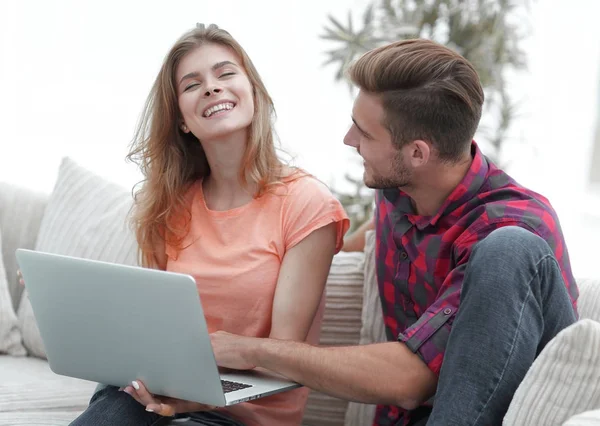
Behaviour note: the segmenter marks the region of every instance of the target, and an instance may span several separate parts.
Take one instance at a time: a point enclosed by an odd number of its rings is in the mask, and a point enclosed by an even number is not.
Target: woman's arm
[[[314,231],[285,253],[280,270],[273,304],[271,338],[302,341],[306,339],[320,303],[336,246],[336,224],[332,223]]]

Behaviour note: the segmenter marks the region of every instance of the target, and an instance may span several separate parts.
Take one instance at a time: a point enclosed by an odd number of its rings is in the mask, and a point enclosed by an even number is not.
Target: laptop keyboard
[[[236,382],[229,381],[225,380],[221,380],[222,387],[223,389],[223,393],[227,393],[247,388],[252,387],[252,385]]]

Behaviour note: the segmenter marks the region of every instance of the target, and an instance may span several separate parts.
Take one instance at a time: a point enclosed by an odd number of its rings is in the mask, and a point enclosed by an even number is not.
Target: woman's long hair
[[[278,157],[275,147],[272,121],[275,113],[273,103],[257,71],[245,51],[229,33],[212,24],[207,28],[201,25],[182,36],[171,49],[164,61],[148,97],[127,158],[138,164],[144,177],[141,187],[135,192],[131,217],[139,248],[140,261],[143,266],[163,268],[167,265],[159,265],[155,250],[166,243],[177,249],[181,249],[183,240],[189,228],[191,213],[186,205],[184,197],[191,184],[200,178],[210,175],[210,168],[199,140],[192,134],[182,132],[179,127],[181,117],[178,106],[175,78],[175,73],[180,62],[188,53],[205,44],[217,44],[230,48],[237,54],[253,88],[254,112],[239,176],[241,184],[257,183],[256,197],[260,196],[285,177],[286,169]]]

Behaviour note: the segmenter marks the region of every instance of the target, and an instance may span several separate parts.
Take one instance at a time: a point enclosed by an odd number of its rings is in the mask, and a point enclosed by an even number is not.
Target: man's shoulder
[[[556,213],[549,200],[544,196],[518,183],[511,178],[504,172],[499,171],[490,176],[487,183],[478,194],[474,203],[484,208],[487,217],[491,220],[499,219],[522,220],[526,222],[532,218],[536,218],[540,216],[549,216],[556,217]]]
[[[479,240],[496,229],[506,226],[517,226],[530,231],[545,239],[552,237],[562,239],[562,232],[557,214],[548,200],[541,195],[524,187],[515,185],[489,191],[480,195],[476,205],[467,216],[463,218],[464,231],[463,236],[472,235],[478,235]],[[471,215],[471,220],[467,217]]]

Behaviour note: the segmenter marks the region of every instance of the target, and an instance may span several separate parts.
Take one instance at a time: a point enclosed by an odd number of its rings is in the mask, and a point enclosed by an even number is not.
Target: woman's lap
[[[71,426],[163,426],[169,425],[178,426],[242,426],[244,425],[218,412],[206,412],[188,413],[177,418],[167,418],[145,411],[145,408],[129,395],[112,386],[99,387],[91,399],[88,408],[76,419],[72,422]]]

